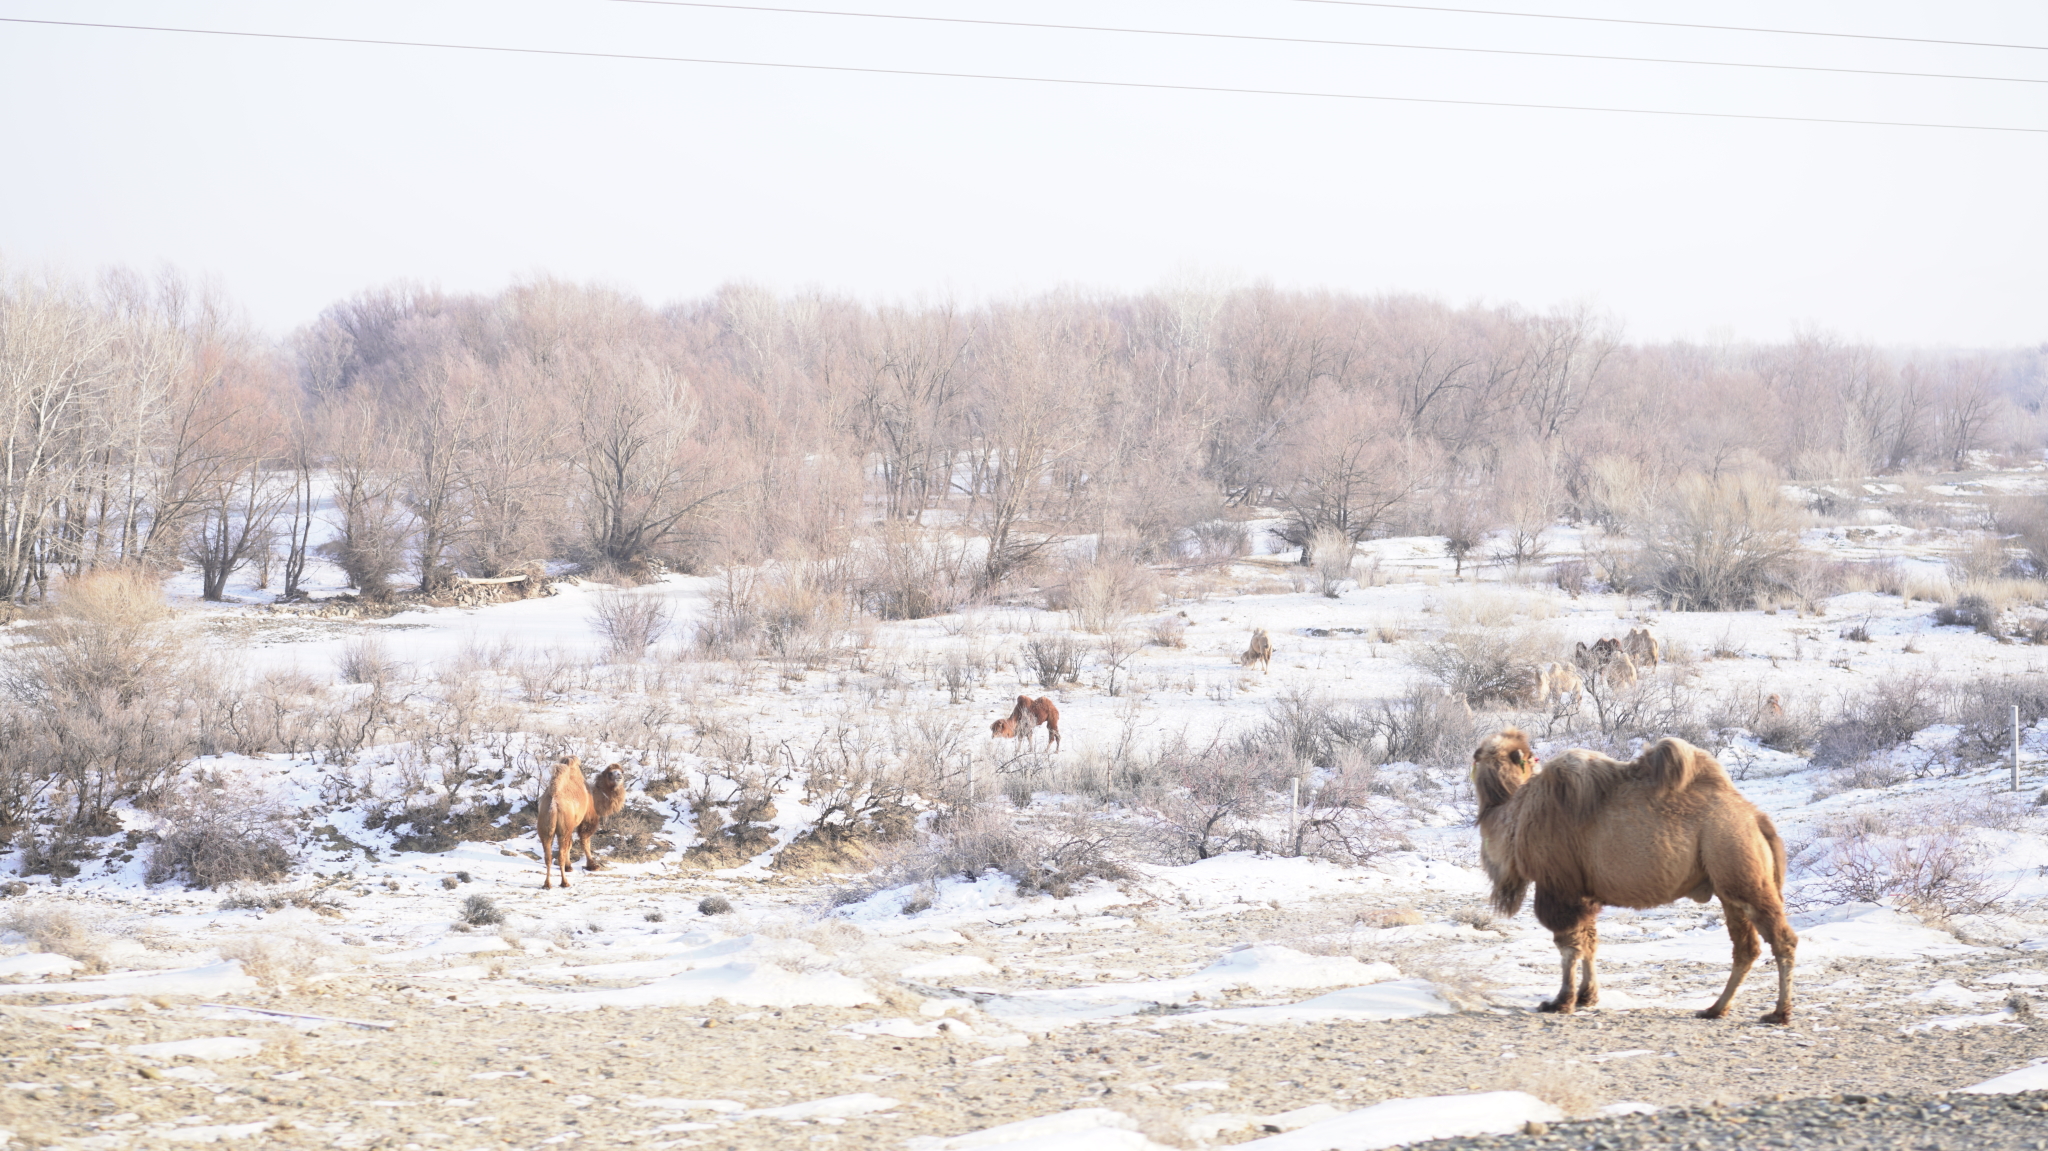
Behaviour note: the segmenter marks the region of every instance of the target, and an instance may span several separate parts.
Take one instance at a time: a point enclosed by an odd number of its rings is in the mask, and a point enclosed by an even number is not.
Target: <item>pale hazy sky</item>
[[[813,285],[872,298],[1009,296],[1057,286],[1137,290],[1188,275],[1531,306],[1585,300],[1621,320],[1629,337],[1781,339],[1802,324],[1888,344],[2005,345],[2048,342],[2048,136],[1159,91],[250,39],[0,23],[0,257],[19,270],[173,265],[215,278],[269,331],[289,330],[337,298],[400,278],[483,292],[539,271],[626,287],[659,304],[742,278],[781,290]],[[1426,97],[2048,128],[2048,84],[1884,77],[967,26],[587,0],[351,0],[350,4],[205,0],[0,0],[0,16],[767,61]],[[2048,79],[2048,52],[1452,14],[1288,0],[812,0],[815,8],[1232,33]],[[1493,0],[1502,9],[2048,46],[2048,4],[2021,1],[1720,3]]]

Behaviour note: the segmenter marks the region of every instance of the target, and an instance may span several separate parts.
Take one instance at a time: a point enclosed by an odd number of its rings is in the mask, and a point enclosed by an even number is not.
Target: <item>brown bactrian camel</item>
[[[544,889],[552,888],[554,872],[559,869],[564,890],[570,886],[567,878],[574,842],[580,838],[587,870],[598,869],[589,841],[602,820],[619,810],[624,801],[623,775],[619,764],[613,764],[600,774],[595,798],[585,780],[578,757],[568,755],[556,763],[551,779],[538,800],[537,832],[543,851]]]
[[[1248,649],[1240,655],[1240,666],[1248,669],[1255,664],[1261,665],[1262,672],[1269,672],[1273,648],[1267,629],[1260,628],[1254,631]]]
[[[1634,662],[1639,669],[1653,669],[1658,666],[1661,656],[1661,645],[1647,628],[1630,630],[1621,642],[1621,648]]]
[[[1627,764],[1583,748],[1565,752],[1540,768],[1525,733],[1510,728],[1487,738],[1475,752],[1471,777],[1478,800],[1483,864],[1492,882],[1492,903],[1502,915],[1515,915],[1533,884],[1536,919],[1553,933],[1564,971],[1558,996],[1538,1009],[1565,1013],[1597,1003],[1597,914],[1606,905],[1648,909],[1688,897],[1700,902],[1719,896],[1733,947],[1732,974],[1718,999],[1699,1016],[1721,1018],[1759,953],[1758,932],[1769,942],[1778,971],[1778,1002],[1763,1022],[1788,1023],[1797,938],[1784,914],[1785,849],[1770,819],[1737,791],[1724,770],[1708,753],[1677,738],[1660,739]]]
[[[1020,694],[1010,715],[993,723],[991,729],[993,737],[1013,737],[1027,741],[1032,740],[1036,727],[1045,726],[1048,736],[1047,751],[1053,751],[1060,744],[1059,709],[1049,697],[1033,698]]]

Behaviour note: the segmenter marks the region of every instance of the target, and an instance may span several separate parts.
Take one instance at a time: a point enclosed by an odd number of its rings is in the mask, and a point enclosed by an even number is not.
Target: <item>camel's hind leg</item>
[[[572,853],[574,845],[574,834],[572,830],[559,834],[559,851],[557,859],[557,865],[561,878],[561,887],[566,891],[570,886],[568,875],[572,867]]]
[[[1752,916],[1757,929],[1770,945],[1778,975],[1778,994],[1774,1009],[1760,1018],[1762,1022],[1772,1024],[1788,1024],[1792,1013],[1792,986],[1797,944],[1797,937],[1779,905],[1755,909]]]
[[[1567,900],[1549,896],[1540,886],[1535,893],[1534,909],[1539,922],[1551,929],[1560,954],[1562,981],[1557,997],[1538,1005],[1541,1012],[1570,1013],[1580,1006],[1590,1006],[1597,1002],[1597,986],[1594,973],[1594,955],[1597,948],[1596,918],[1600,909],[1598,905],[1586,900]],[[1583,967],[1585,982],[1579,986],[1578,977]]]
[[[1740,902],[1730,900],[1723,894],[1723,910],[1732,944],[1732,970],[1721,994],[1712,1005],[1698,1013],[1699,1018],[1716,1019],[1725,1015],[1732,1000],[1760,953],[1757,931],[1750,918],[1750,909]]]
[[[542,859],[544,867],[544,890],[550,890],[553,886],[553,875],[554,845],[552,836],[545,828],[540,831],[540,841],[542,848]]]

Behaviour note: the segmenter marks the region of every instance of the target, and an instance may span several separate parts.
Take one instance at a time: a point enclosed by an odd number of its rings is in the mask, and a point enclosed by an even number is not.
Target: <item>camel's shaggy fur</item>
[[[1661,646],[1648,629],[1631,629],[1621,643],[1622,651],[1628,655],[1640,669],[1653,669],[1659,664],[1661,657]]]
[[[1055,750],[1060,743],[1059,710],[1049,697],[1033,698],[1020,694],[1010,715],[991,724],[992,737],[998,738],[1011,736],[1024,741],[1032,740],[1036,727],[1043,725],[1048,733],[1047,751]]]
[[[622,807],[626,798],[621,764],[612,764],[599,775],[594,794],[586,782],[578,756],[568,756],[559,761],[537,804],[537,833],[543,850],[544,890],[552,887],[556,869],[561,873],[561,886],[567,890],[573,844],[580,839],[587,872],[599,869],[589,841],[603,821]]]
[[[1270,662],[1273,655],[1273,647],[1267,630],[1262,628],[1254,631],[1248,649],[1240,655],[1240,665],[1246,669],[1257,663],[1265,673],[1270,671]]]
[[[1560,700],[1568,696],[1575,700],[1584,689],[1581,675],[1573,664],[1564,662],[1552,662],[1545,669],[1545,702]]]
[[[1689,897],[1700,902],[1719,896],[1733,945],[1733,969],[1720,997],[1699,1015],[1720,1018],[1759,954],[1758,933],[1770,944],[1778,972],[1778,1000],[1763,1022],[1784,1023],[1791,1017],[1791,987],[1797,939],[1784,914],[1785,849],[1770,819],[1742,796],[1713,756],[1677,738],[1663,738],[1626,764],[1584,749],[1565,752],[1540,769],[1525,733],[1510,728],[1487,738],[1475,752],[1471,778],[1478,798],[1483,863],[1492,882],[1494,907],[1505,916],[1517,913],[1533,885],[1537,920],[1553,932],[1564,970],[1560,992],[1540,1010],[1566,1012],[1596,1003],[1597,915],[1604,905],[1651,908]]]

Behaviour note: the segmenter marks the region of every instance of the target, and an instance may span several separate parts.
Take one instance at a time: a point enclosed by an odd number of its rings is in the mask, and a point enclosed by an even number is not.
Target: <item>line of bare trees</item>
[[[1445,535],[1460,558],[1489,533],[1521,552],[1558,516],[1622,525],[1684,476],[1752,473],[1815,479],[1966,467],[1980,452],[2038,449],[2048,352],[1896,354],[1808,335],[1771,347],[1633,346],[1583,308],[1542,313],[1264,287],[1103,297],[1066,293],[981,307],[872,305],[818,293],[781,297],[743,285],[661,310],[613,290],[539,279],[488,297],[389,287],[337,303],[282,345],[255,337],[222,301],[177,279],[111,274],[90,285],[0,276],[0,596],[18,602],[45,592],[52,574],[112,565],[196,566],[205,596],[220,599],[237,571],[297,595],[317,539],[369,597],[516,572],[535,559],[567,557],[620,573],[757,558],[837,555],[876,520],[967,530],[987,540],[974,579],[997,585],[1062,535],[1099,532],[1104,546],[1141,562],[1193,556],[1236,507],[1277,506],[1306,563],[1316,542],[1410,530]]]

